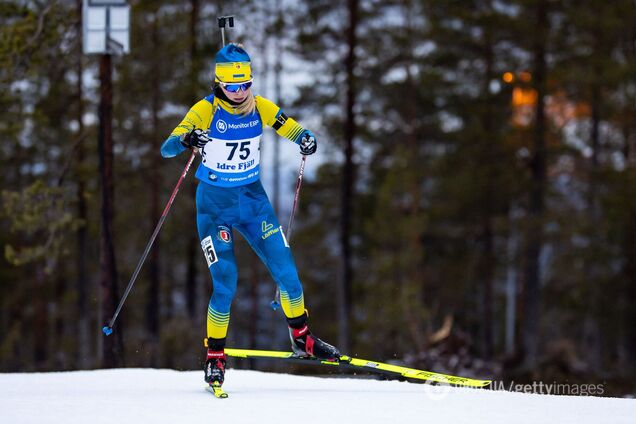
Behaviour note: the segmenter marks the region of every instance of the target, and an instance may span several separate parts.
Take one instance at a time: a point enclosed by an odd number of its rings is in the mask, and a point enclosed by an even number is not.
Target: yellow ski
[[[292,362],[319,365],[324,365],[340,367],[357,370],[363,370],[399,379],[426,381],[458,386],[475,387],[487,387],[492,381],[462,377],[422,370],[396,365],[358,358],[353,358],[342,354],[337,361],[329,361],[308,357],[300,357],[292,352],[259,350],[239,349],[226,348],[225,353],[229,356],[238,358],[257,359],[277,359]]]
[[[206,390],[213,394],[216,398],[221,398],[223,399],[228,397],[228,395],[221,387],[220,383],[216,382],[215,382],[211,385],[206,386]]]

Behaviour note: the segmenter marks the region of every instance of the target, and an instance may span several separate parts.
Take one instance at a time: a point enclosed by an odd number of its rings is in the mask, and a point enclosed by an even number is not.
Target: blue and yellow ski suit
[[[195,128],[207,130],[211,139],[201,151],[202,160],[196,172],[199,183],[196,194],[197,224],[202,249],[213,280],[213,293],[209,303],[207,315],[207,337],[221,340],[226,337],[230,314],[230,307],[237,288],[237,266],[233,249],[233,229],[237,230],[248,242],[267,267],[280,289],[282,307],[287,318],[296,318],[305,312],[303,292],[294,261],[287,241],[269,200],[260,181],[260,143],[264,125],[273,127],[279,135],[298,143],[305,130],[300,124],[285,115],[280,108],[270,101],[260,96],[255,97],[256,111],[246,115],[238,114],[231,104],[211,94],[193,106],[161,147],[162,157],[173,157],[187,149],[180,143],[180,137]]]

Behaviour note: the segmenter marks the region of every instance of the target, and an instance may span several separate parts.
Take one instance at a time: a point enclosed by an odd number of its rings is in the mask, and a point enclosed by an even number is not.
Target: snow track
[[[536,395],[477,389],[435,388],[426,385],[352,378],[319,378],[229,369],[223,388],[229,393],[229,399],[217,399],[205,391],[202,371],[181,372],[170,370],[143,369],[105,370],[49,373],[0,374],[0,424],[38,423],[91,424],[193,423],[198,424],[229,423],[323,424],[356,423],[529,423],[535,424],[636,423],[636,399]]]

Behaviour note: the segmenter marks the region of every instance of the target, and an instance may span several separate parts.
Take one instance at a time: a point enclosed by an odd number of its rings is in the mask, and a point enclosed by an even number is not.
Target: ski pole
[[[122,308],[124,303],[134,284],[144,262],[164,222],[174,200],[179,190],[180,186],[184,180],[197,153],[194,149],[178,181],[166,206],[165,207],[157,225],[133,274],[121,300],[113,316],[110,320],[107,325],[102,328],[103,333],[108,336],[113,332],[112,328]]]
[[[289,223],[288,223],[286,239],[288,244],[289,244],[291,238],[292,230],[292,226],[299,198],[299,195],[303,177],[306,160],[306,155],[302,155],[302,157],[297,180],[295,193],[292,210],[290,216]],[[277,286],[276,292],[274,298],[270,304],[271,308],[275,311],[281,306],[279,301],[280,295],[280,288]]]

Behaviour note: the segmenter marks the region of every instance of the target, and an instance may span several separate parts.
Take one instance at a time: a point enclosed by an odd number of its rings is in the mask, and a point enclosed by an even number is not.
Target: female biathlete
[[[303,155],[311,155],[318,149],[315,136],[293,119],[284,114],[280,108],[265,98],[253,95],[250,57],[240,45],[229,44],[216,53],[215,80],[212,93],[194,105],[160,148],[163,158],[173,157],[188,149],[198,149],[203,157],[195,175],[199,182],[196,195],[197,223],[201,246],[213,280],[213,291],[207,311],[207,357],[204,370],[206,383],[217,386],[223,384],[226,359],[224,350],[232,300],[237,287],[237,267],[233,250],[233,229],[237,230],[266,265],[279,288],[281,304],[288,323],[293,352],[302,356],[312,356],[322,359],[335,359],[339,357],[338,350],[313,335],[308,328],[302,288],[287,240],[260,181],[260,143],[264,125],[273,127],[278,134],[298,144]]]

